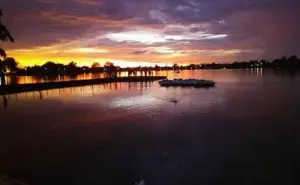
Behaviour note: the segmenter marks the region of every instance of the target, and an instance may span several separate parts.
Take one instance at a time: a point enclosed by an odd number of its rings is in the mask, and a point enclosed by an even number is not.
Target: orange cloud
[[[135,24],[141,19],[139,18],[134,18],[122,20],[111,19],[109,18],[105,15],[98,14],[97,16],[86,16],[72,15],[60,14],[56,12],[48,12],[44,11],[40,13],[39,18],[45,20],[49,20],[66,24],[80,25],[89,24],[100,24],[107,27],[116,27],[128,25]]]

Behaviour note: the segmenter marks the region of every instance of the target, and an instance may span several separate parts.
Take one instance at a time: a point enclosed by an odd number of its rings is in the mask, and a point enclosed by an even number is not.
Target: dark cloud
[[[135,55],[140,55],[148,53],[148,51],[146,50],[137,50],[132,53]]]

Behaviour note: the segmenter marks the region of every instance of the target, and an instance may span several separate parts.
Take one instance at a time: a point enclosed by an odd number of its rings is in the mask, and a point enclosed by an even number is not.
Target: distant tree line
[[[201,69],[238,69],[257,68],[270,68],[288,70],[300,70],[300,57],[298,60],[297,56],[294,55],[287,58],[288,57],[283,57],[279,59],[276,59],[272,61],[260,60],[261,61],[255,60],[253,60],[241,62],[235,62],[227,64],[222,63],[202,64],[198,66],[197,67]],[[196,66],[190,65],[190,67],[194,68]]]
[[[40,66],[36,65],[23,68],[19,68],[17,67],[13,69],[14,73],[22,75],[24,74],[37,75],[57,75],[62,74],[68,75],[86,73],[93,73],[106,72],[112,74],[116,73],[120,69],[117,65],[116,67],[112,62],[107,62],[102,66],[98,63],[94,63],[90,66],[78,66],[76,62],[73,61],[67,64],[58,63],[51,61],[49,61],[44,64]]]
[[[68,75],[84,73],[94,73],[105,72],[111,74],[115,74],[118,72],[126,71],[133,74],[137,71],[145,72],[147,75],[149,71],[172,70],[184,70],[207,69],[239,69],[262,68],[278,69],[287,70],[300,70],[300,58],[298,59],[295,55],[290,57],[283,57],[272,61],[260,60],[253,60],[241,62],[225,63],[196,64],[192,64],[183,66],[179,66],[177,63],[172,66],[160,66],[156,65],[153,67],[128,67],[122,68],[117,66],[113,63],[108,61],[102,66],[96,62],[89,66],[77,66],[76,62],[73,61],[66,65],[49,61],[44,64],[40,66],[37,65],[29,67],[23,68],[18,68],[18,63],[15,59],[10,57],[6,57],[0,64],[0,66],[4,66],[12,72],[20,75],[24,74],[37,75],[47,75],[68,74]]]

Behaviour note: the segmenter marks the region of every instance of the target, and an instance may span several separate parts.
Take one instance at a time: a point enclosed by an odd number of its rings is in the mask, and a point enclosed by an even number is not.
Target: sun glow
[[[154,32],[146,31],[131,31],[127,32],[115,33],[110,33],[106,35],[106,38],[118,42],[125,42],[123,41],[132,42],[138,42],[146,44],[150,44],[157,43],[166,42],[166,40],[159,34]]]
[[[225,38],[229,35],[225,34],[210,34],[203,32],[189,33],[191,32],[179,34],[167,34],[158,32],[150,31],[124,31],[126,32],[113,33],[109,33],[104,37],[108,39],[117,42],[136,42],[146,44],[163,43],[175,41],[180,41],[199,40],[203,40],[220,39]]]
[[[20,48],[13,50],[8,50],[8,55],[13,57],[19,62],[21,67],[37,65],[41,65],[48,61],[67,64],[72,61],[76,62],[78,66],[90,66],[95,62],[103,65],[106,61],[110,61],[121,67],[152,66],[158,65],[169,66],[175,63],[199,63],[211,61],[211,56],[215,57],[214,60],[218,57],[231,56],[235,54],[239,54],[240,50],[200,50],[190,49],[190,45],[195,41],[221,39],[227,38],[227,34],[212,34],[202,30],[211,26],[208,24],[190,24],[192,25],[170,24],[161,29],[147,28],[132,26],[125,30],[117,32],[97,32],[83,36],[77,39],[68,41],[60,41],[57,43],[31,48]],[[190,29],[196,29],[193,31]]]
[[[67,52],[74,53],[78,52],[79,53],[108,53],[109,51],[105,49],[91,48],[74,48],[76,49],[72,49],[65,51]]]

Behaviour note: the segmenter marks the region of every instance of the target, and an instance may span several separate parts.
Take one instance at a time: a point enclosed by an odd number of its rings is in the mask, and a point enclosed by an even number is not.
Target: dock
[[[52,82],[40,83],[22,84],[18,84],[4,85],[0,86],[0,95],[19,93],[25,92],[38,91],[54,89],[72,87],[84,86],[102,84],[121,82],[150,82],[159,80],[166,79],[166,76],[139,76],[135,77],[126,77],[106,78],[102,78],[83,80],[76,80],[66,81]]]

